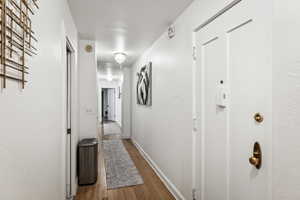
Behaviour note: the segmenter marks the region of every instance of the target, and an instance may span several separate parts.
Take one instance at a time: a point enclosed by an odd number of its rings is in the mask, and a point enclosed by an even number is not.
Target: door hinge
[[[192,196],[193,200],[196,200],[196,189],[193,189],[192,192]]]
[[[74,200],[74,197],[72,196],[68,196],[67,195],[66,200]]]
[[[192,199],[195,200],[199,200],[200,196],[200,191],[196,189],[193,189],[192,192]]]
[[[196,46],[193,46],[193,52],[192,57],[193,55],[193,60],[195,61],[197,57],[196,56]]]
[[[193,131],[197,132],[198,128],[197,122],[197,118],[195,116],[193,119]]]
[[[68,135],[71,134],[71,128],[69,128],[68,130],[67,128],[67,133]]]

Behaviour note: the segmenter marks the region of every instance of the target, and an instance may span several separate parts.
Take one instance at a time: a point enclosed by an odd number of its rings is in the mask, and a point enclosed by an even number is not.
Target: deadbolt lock
[[[254,116],[255,121],[259,123],[262,123],[264,119],[262,115],[260,113],[256,113]]]
[[[257,141],[254,145],[253,152],[253,156],[249,158],[249,161],[251,165],[252,165],[258,169],[260,169],[262,164],[262,154],[260,145]]]

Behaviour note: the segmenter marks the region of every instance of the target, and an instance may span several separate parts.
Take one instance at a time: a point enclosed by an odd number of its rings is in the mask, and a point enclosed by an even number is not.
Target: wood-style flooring
[[[104,162],[101,149],[99,155],[99,174],[98,181],[95,185],[91,186],[85,186],[79,187],[76,198],[76,200],[176,200],[172,195],[167,189],[153,170],[144,159],[136,148],[130,140],[123,140],[124,145],[144,180],[144,184],[140,185],[111,190],[106,190],[106,182],[105,169]],[[116,135],[112,136],[103,136],[102,139],[114,139],[119,137]]]

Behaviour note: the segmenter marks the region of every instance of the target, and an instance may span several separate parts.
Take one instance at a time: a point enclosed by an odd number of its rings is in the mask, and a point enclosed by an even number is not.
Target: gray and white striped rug
[[[104,135],[108,135],[119,134],[120,136],[121,132],[121,127],[115,122],[107,122],[103,124],[104,128],[103,126],[104,131]]]
[[[122,187],[126,187],[136,185],[143,184],[143,180],[138,171],[136,167],[130,157],[121,140],[103,140],[103,144],[104,156],[106,172],[106,177],[107,189],[114,189]]]

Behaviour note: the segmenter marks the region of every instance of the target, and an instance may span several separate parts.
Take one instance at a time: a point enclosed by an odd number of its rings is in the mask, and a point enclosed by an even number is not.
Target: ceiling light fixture
[[[114,54],[114,58],[117,63],[121,65],[122,64],[126,61],[127,57],[127,55],[125,53],[119,52]]]

